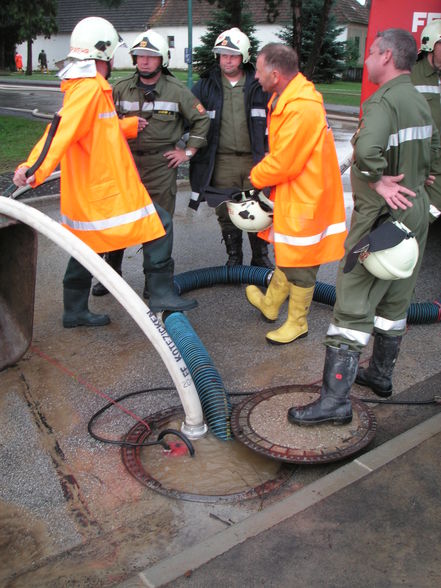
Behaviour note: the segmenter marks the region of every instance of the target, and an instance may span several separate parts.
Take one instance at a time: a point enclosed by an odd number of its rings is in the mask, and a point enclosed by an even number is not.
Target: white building
[[[38,37],[33,44],[33,69],[38,69],[38,54],[43,48],[48,56],[49,69],[55,69],[55,63],[65,57],[69,51],[69,41],[71,32],[77,22],[87,16],[100,16],[112,22],[129,47],[137,35],[148,28],[153,29],[169,40],[171,56],[170,67],[178,69],[187,69],[184,52],[189,45],[188,30],[188,1],[182,0],[123,0],[119,8],[107,8],[95,0],[59,0],[57,17],[58,33],[49,39]],[[247,11],[251,13],[256,29],[255,35],[261,46],[269,42],[280,41],[276,34],[285,26],[289,25],[292,19],[291,4],[289,0],[283,0],[279,8],[279,14],[274,23],[268,23],[264,0],[252,0],[245,3]],[[334,12],[340,26],[344,29],[339,41],[356,37],[360,39],[360,53],[363,60],[368,18],[368,11],[355,0],[338,0]],[[211,20],[216,7],[203,0],[192,0],[192,48],[200,45],[201,36],[206,32],[206,23]],[[129,52],[122,47],[115,55],[115,68],[129,68],[133,66]],[[26,42],[17,48],[24,57],[27,53]]]

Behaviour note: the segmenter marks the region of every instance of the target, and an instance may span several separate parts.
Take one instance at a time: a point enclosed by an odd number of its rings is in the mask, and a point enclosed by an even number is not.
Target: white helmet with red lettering
[[[250,58],[250,40],[241,30],[235,27],[221,33],[217,38],[214,45],[213,52],[217,54],[242,55],[242,62],[245,64],[249,62]]]
[[[100,60],[110,62],[117,48],[124,44],[123,40],[109,21],[100,17],[87,17],[78,22],[72,32],[70,42],[70,51],[67,57],[78,60]]]

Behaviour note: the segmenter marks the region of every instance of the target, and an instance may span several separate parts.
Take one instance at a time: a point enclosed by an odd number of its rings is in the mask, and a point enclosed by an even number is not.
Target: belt
[[[171,150],[175,148],[174,145],[169,145],[157,149],[143,150],[135,150],[134,149],[133,154],[139,156],[156,154],[163,153],[166,151]]]
[[[230,156],[250,156],[252,155],[251,152],[235,151],[234,152],[230,152],[226,153],[219,152],[219,155]]]

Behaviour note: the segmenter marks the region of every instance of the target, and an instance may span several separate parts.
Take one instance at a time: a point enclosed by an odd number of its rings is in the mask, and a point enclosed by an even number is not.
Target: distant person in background
[[[38,60],[40,67],[40,71],[43,73],[48,73],[47,64],[47,56],[43,48],[38,56]]]
[[[19,72],[23,72],[23,62],[21,54],[20,55],[17,51],[15,54],[15,60],[16,70]]]

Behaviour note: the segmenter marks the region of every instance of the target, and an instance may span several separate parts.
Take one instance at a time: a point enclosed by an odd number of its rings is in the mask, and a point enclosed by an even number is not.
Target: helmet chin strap
[[[106,69],[107,67],[105,78],[107,81],[110,77],[111,73],[111,66],[110,61],[107,61],[106,64]]]
[[[139,74],[141,78],[149,79],[155,77],[158,73],[162,71],[162,64],[156,68],[153,72],[148,73],[140,72],[139,68],[138,71]]]

